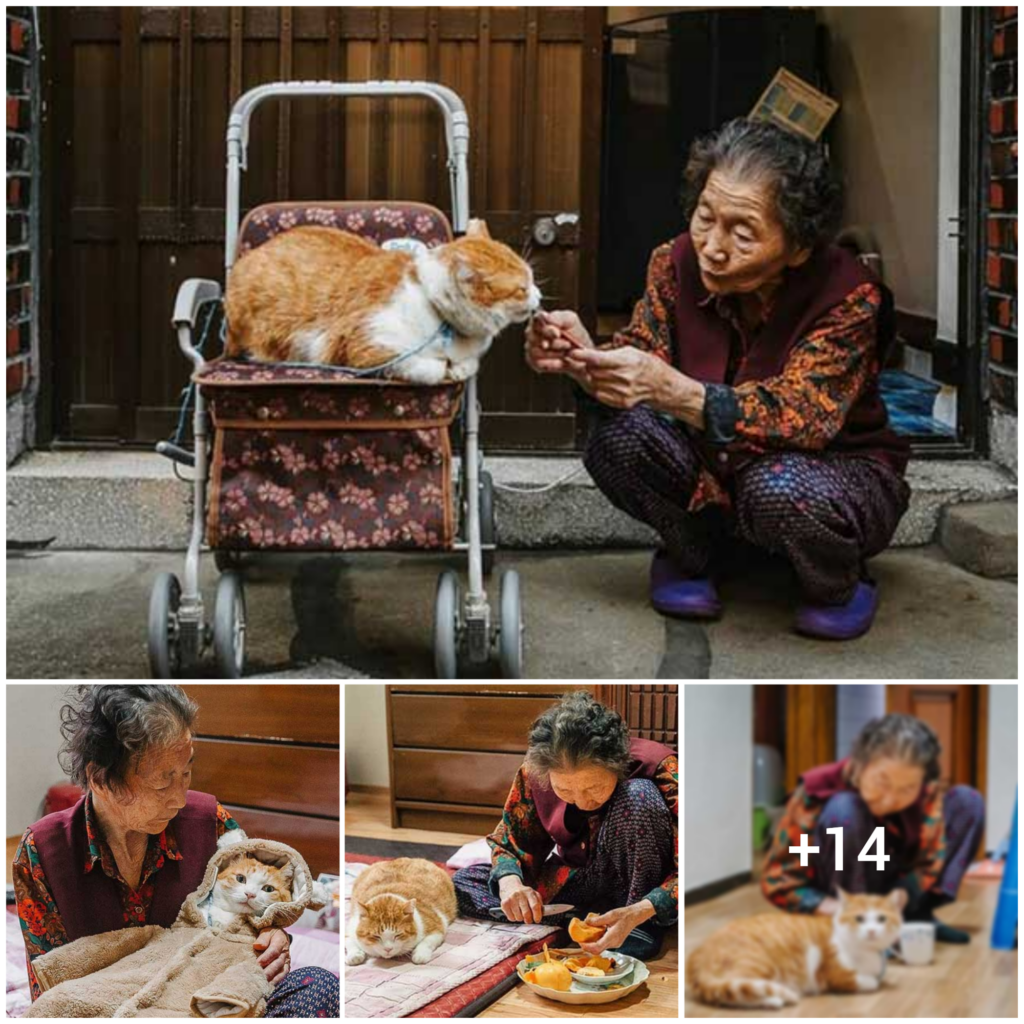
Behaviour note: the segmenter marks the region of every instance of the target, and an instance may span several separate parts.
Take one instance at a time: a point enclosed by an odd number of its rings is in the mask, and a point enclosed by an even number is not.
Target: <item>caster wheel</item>
[[[148,653],[152,678],[163,679],[177,678],[181,671],[181,653],[178,638],[178,626],[177,615],[180,604],[181,590],[179,581],[173,573],[163,572],[155,580],[151,593],[148,618]]]
[[[243,565],[241,552],[227,549],[219,549],[214,551],[214,559],[217,570],[221,573],[232,571],[241,572]]]
[[[480,476],[479,496],[480,500],[479,504],[481,531],[481,543],[486,544],[497,544],[497,533],[494,506],[494,491],[492,475],[484,470]],[[482,567],[483,573],[487,578],[493,573],[496,552],[492,550],[483,550],[482,555]]]
[[[462,598],[458,575],[451,570],[442,573],[439,577],[435,600],[434,635],[434,659],[436,676],[440,679],[457,679],[458,663],[458,649],[461,630]]]
[[[502,574],[500,588],[500,631],[498,636],[499,658],[503,678],[514,679],[522,678],[523,666],[523,630],[519,573],[514,570],[507,570]]]
[[[245,659],[245,645],[246,613],[242,581],[237,572],[229,571],[222,574],[217,584],[213,625],[213,643],[216,661],[221,676],[225,678],[240,678],[243,674]]]

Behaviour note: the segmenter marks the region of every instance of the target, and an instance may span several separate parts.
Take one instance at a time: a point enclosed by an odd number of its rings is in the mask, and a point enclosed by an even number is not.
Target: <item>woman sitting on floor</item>
[[[573,904],[574,911],[545,919],[558,924],[593,910],[603,912],[589,923],[608,928],[601,940],[582,947],[595,955],[611,948],[646,961],[660,952],[665,930],[676,926],[678,911],[678,768],[676,752],[663,744],[631,738],[620,716],[584,691],[574,691],[542,715],[532,725],[525,762],[516,775],[499,825],[487,839],[492,851],[491,864],[473,865],[457,872],[453,879],[461,914],[471,917],[489,917],[489,909],[500,906],[510,920],[540,923],[544,905],[555,901]]]
[[[936,923],[936,940],[953,943],[968,943],[969,935],[933,919],[934,910],[955,900],[962,880],[981,843],[984,829],[984,801],[978,790],[960,784],[942,792],[938,786],[940,745],[934,731],[921,720],[898,713],[871,720],[855,740],[849,758],[804,772],[776,830],[760,883],[765,896],[782,910],[830,915],[837,907],[836,884],[848,893],[886,894],[897,888],[905,889],[908,899],[903,915],[906,920]],[[875,860],[857,859],[877,827],[884,827],[884,853],[891,857],[879,871]],[[818,853],[809,855],[806,868],[789,848],[800,844],[804,833]],[[836,836],[826,830],[841,826],[843,872],[836,872]],[[868,852],[872,857],[881,852],[875,843]]]

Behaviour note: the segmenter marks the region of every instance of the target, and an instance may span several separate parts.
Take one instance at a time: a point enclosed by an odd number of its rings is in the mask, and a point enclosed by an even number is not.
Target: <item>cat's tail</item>
[[[787,1004],[796,1005],[799,1001],[799,994],[789,987],[771,980],[751,978],[734,978],[732,979],[707,979],[688,983],[692,993],[697,999],[709,1004],[741,1008],[763,1007],[768,1008],[780,1008]]]

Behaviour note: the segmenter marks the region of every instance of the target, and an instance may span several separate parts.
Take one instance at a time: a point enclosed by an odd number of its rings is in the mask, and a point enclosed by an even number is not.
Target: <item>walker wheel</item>
[[[180,583],[174,573],[164,572],[157,576],[151,592],[148,617],[148,653],[152,678],[163,679],[177,678],[181,671],[181,651],[178,636],[178,613],[181,595]]]
[[[242,557],[241,552],[231,549],[216,549],[213,553],[216,567],[219,573],[223,573],[229,571],[241,571],[243,566]]]
[[[507,570],[501,575],[500,592],[500,623],[498,639],[500,667],[504,678],[513,679],[523,678],[523,637],[524,627],[522,622],[520,580],[519,574],[514,570]]]
[[[240,678],[243,674],[245,659],[246,612],[242,579],[236,571],[226,571],[219,577],[216,593],[213,627],[213,643],[216,660],[220,674],[225,678]]]
[[[489,472],[485,471],[480,473],[479,492],[479,509],[482,544],[497,544],[497,533],[494,506],[494,493],[493,478]],[[484,575],[488,577],[493,573],[496,551],[492,550],[482,550],[482,570]]]
[[[439,576],[435,600],[434,635],[434,659],[436,676],[440,679],[457,679],[458,663],[458,649],[461,632],[461,619],[462,605],[461,590],[457,573],[448,569]]]

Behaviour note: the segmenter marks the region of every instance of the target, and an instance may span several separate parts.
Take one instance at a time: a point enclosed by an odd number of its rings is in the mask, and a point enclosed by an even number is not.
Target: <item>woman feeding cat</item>
[[[645,961],[659,953],[666,928],[674,928],[678,917],[678,769],[676,752],[661,743],[631,738],[620,715],[582,690],[570,693],[532,723],[525,759],[513,782],[499,825],[487,838],[492,862],[463,868],[453,877],[460,913],[470,917],[489,917],[490,908],[501,907],[509,921],[561,923],[588,910],[601,912],[586,923],[606,930],[596,941],[579,943],[583,950],[595,956],[611,948]],[[543,906],[556,898],[559,903],[570,903],[575,909],[561,916],[543,918]]]
[[[189,789],[193,759],[192,732],[199,708],[180,687],[172,685],[81,686],[61,709],[62,767],[87,793],[71,808],[46,815],[26,829],[13,862],[13,878],[26,953],[33,1002],[42,994],[31,963],[41,955],[81,937],[150,924],[171,927],[187,897],[202,883],[211,856],[244,832],[214,796]],[[266,1005],[267,1017],[338,1015],[339,983],[331,972],[315,967],[291,972],[288,932],[276,927],[262,931],[252,949],[266,977],[275,988]],[[274,878],[246,878],[245,884],[233,879],[233,887],[256,909]]]
[[[887,894],[899,888],[906,892],[905,920],[935,922],[937,942],[967,943],[970,936],[933,918],[934,911],[955,901],[963,877],[981,844],[984,828],[984,801],[979,791],[960,784],[942,792],[938,784],[940,743],[929,725],[909,715],[893,714],[871,720],[858,735],[848,758],[804,772],[775,833],[760,884],[766,897],[779,908],[800,913],[831,915],[837,910],[836,887],[851,893]],[[878,871],[875,860],[857,859],[878,826],[884,827],[884,853],[892,858]],[[819,852],[808,856],[805,868],[788,847],[799,844],[804,833]],[[842,827],[842,871],[836,871],[836,835],[827,831]],[[879,852],[874,844],[867,852],[873,856]]]
[[[798,632],[818,638],[850,639],[871,628],[879,596],[864,563],[887,547],[909,500],[904,478],[909,446],[889,429],[878,377],[895,334],[892,294],[850,254],[831,242],[841,214],[841,192],[831,173],[822,147],[769,123],[737,118],[692,146],[685,174],[684,204],[689,230],[653,250],[645,290],[629,325],[598,349],[575,312],[562,310],[535,318],[527,334],[526,361],[538,373],[565,373],[612,413],[591,435],[584,462],[597,485],[615,505],[657,530],[663,544],[651,563],[650,590],[653,606],[663,614],[696,619],[718,618],[722,609],[714,580],[725,538],[737,538],[788,559],[804,595],[795,622]]]

